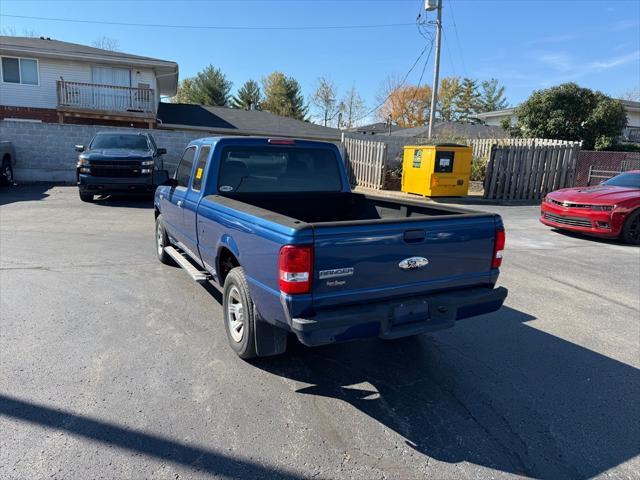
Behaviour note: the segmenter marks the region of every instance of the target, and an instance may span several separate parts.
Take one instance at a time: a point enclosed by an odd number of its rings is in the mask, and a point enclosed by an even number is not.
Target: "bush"
[[[471,172],[470,181],[484,181],[485,177],[486,177],[488,160],[485,158],[478,157],[474,157],[472,161],[471,168]]]
[[[614,144],[607,145],[607,148],[598,148],[597,149],[598,145],[596,145],[596,150],[614,151],[621,152],[640,152],[640,145],[638,144],[616,143],[612,143]]]

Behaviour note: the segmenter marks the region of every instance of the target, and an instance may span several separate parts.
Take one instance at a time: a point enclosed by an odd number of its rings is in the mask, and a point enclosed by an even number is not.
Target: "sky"
[[[208,64],[221,68],[238,89],[246,79],[260,79],[275,69],[299,80],[307,99],[313,91],[320,76],[329,77],[336,85],[340,94],[354,85],[370,108],[375,108],[385,77],[404,77],[421,53],[431,42],[420,34],[415,22],[425,0],[235,0],[183,1],[87,0],[65,1],[0,0],[0,31],[22,35],[26,32],[61,40],[89,45],[101,36],[117,39],[120,51],[175,61],[179,64],[181,79],[192,76]],[[633,0],[443,0],[443,37],[441,76],[465,76],[481,80],[496,78],[506,87],[506,95],[510,105],[517,105],[536,90],[571,81],[616,97],[640,87],[640,1]],[[407,79],[409,83],[432,84],[434,54],[427,58],[428,48]],[[232,27],[301,27],[373,26],[369,28],[293,29],[238,29],[188,28],[183,26]],[[55,21],[51,18],[73,20],[174,25],[178,28],[131,26]],[[435,20],[435,12],[428,12],[427,21]],[[50,19],[17,18],[9,15]]]

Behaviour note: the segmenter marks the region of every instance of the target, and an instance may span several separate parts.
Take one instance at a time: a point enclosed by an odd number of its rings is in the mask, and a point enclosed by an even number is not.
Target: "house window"
[[[38,61],[34,59],[7,57],[2,57],[2,80],[6,83],[10,83],[32,85],[39,85]]]

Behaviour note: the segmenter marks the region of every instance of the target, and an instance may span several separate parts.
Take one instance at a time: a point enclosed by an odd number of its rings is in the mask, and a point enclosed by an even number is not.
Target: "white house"
[[[623,139],[629,142],[640,143],[640,102],[619,99],[625,108],[627,116],[627,126],[623,133]],[[517,117],[515,113],[516,107],[506,109],[476,114],[475,116],[483,121],[488,125],[500,126],[504,120],[508,119],[511,126],[515,126],[517,122]]]
[[[178,65],[174,62],[112,51],[44,38],[0,36],[0,118],[13,118],[39,120],[45,122],[146,126],[150,128],[154,125],[161,96],[172,96],[176,93],[178,81]]]

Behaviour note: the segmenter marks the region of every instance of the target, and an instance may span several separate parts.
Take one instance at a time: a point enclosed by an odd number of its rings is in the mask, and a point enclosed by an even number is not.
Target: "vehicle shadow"
[[[506,200],[488,200],[476,195],[470,195],[466,197],[434,197],[430,198],[433,202],[438,203],[447,204],[481,206],[491,206],[514,207],[531,206],[540,205],[541,200],[514,200],[510,201]]]
[[[634,248],[638,248],[638,245],[633,245],[622,241],[618,239],[606,238],[599,237],[587,235],[576,232],[567,231],[565,230],[552,228],[553,232],[570,238],[587,241],[595,243],[599,243]]]
[[[428,456],[449,463],[468,462],[506,472],[548,479],[592,477],[633,458],[640,453],[640,402],[640,375],[637,369],[527,325],[535,317],[506,307],[494,314],[467,320],[452,330],[393,342],[376,340],[314,348],[293,344],[285,356],[261,359],[254,362],[255,366],[276,375],[299,382],[298,394],[340,399],[406,438],[407,445]]]
[[[186,466],[200,472],[207,472],[223,478],[298,479],[302,477],[288,470],[266,466],[251,460],[236,458],[227,454],[183,443],[156,435],[113,424],[89,417],[41,405],[6,395],[0,394],[0,415],[51,429],[67,432],[90,440],[140,453],[169,462]]]
[[[46,192],[51,189],[54,185],[48,184],[35,184],[31,185],[22,186],[14,185],[0,186],[0,205],[4,205],[12,203],[27,201],[40,200],[49,196],[50,195]]]
[[[146,195],[132,195],[120,194],[118,195],[113,195],[95,196],[93,204],[100,206],[106,206],[110,207],[150,209],[154,206],[152,194]]]

